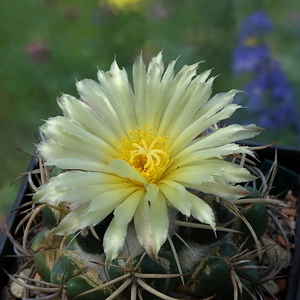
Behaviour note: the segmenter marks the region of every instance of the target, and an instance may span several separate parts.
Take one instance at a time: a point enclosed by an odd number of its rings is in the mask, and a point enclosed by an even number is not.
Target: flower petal
[[[187,192],[184,186],[180,184],[170,180],[163,180],[158,186],[165,196],[168,201],[177,209],[185,215],[189,216],[190,214],[191,205],[187,199],[186,198],[186,194]]]
[[[156,259],[155,255],[155,251],[150,231],[150,211],[149,202],[144,199],[142,199],[139,203],[134,216],[134,220],[135,228],[137,236],[139,242],[146,250],[149,256],[155,259]]]
[[[126,198],[132,193],[138,189],[135,186],[134,188],[130,188],[114,190],[107,192],[97,196],[90,202],[81,205],[73,211],[68,214],[61,222],[55,230],[55,233],[61,235],[66,234],[73,233],[78,230],[82,229],[88,226],[94,226],[100,222],[105,218]]]
[[[128,224],[132,219],[136,211],[136,209],[143,196],[145,192],[145,189],[141,188],[133,193],[132,193],[132,194],[120,204],[118,205],[114,211],[115,221],[115,226],[120,226]]]
[[[209,134],[204,136],[197,139],[189,146],[184,149],[177,154],[173,156],[174,161],[183,158],[181,157],[186,157],[191,153],[195,151],[210,149],[228,144],[237,141],[246,139],[251,138],[259,134],[263,129],[253,124],[245,126],[234,124],[223,128],[221,128]]]
[[[77,82],[76,86],[79,94],[82,100],[88,104],[99,116],[99,118],[102,118],[107,125],[114,133],[119,139],[126,133],[114,108],[107,97],[99,83],[89,79],[84,79],[84,80]]]
[[[164,109],[162,109],[163,114],[158,131],[163,132],[167,135],[169,134],[174,125],[174,124],[182,112],[182,111],[187,104],[190,99],[190,90],[189,93],[186,92],[187,88],[191,82],[193,77],[196,75],[196,70],[199,64],[198,63],[188,66],[184,66],[175,77],[172,82],[169,89],[167,102],[168,106]]]
[[[188,165],[188,166],[180,168],[170,173],[166,178],[177,181],[188,182],[195,184],[198,182],[200,184],[203,182],[214,182],[214,178],[217,176],[222,178],[228,182],[233,183],[249,181],[256,179],[256,177],[251,175],[248,170],[236,164],[224,160],[216,159],[211,159],[209,160],[204,160],[199,162],[193,166]]]
[[[214,178],[210,168],[205,168],[206,161],[203,161],[202,164],[200,163],[194,165],[190,165],[181,167],[177,167],[175,170],[166,172],[165,179],[166,180],[170,180],[172,181],[184,183],[199,184],[203,182],[214,182]]]
[[[69,172],[62,173],[55,177],[52,177],[46,185],[41,186],[33,198],[34,201],[39,202],[45,202],[54,204],[62,202],[83,203],[91,201],[95,196],[100,194],[107,190],[128,187],[128,183],[124,183],[124,180],[118,176],[100,173],[92,172],[69,171]]]
[[[103,240],[104,252],[105,252],[106,258],[105,262],[109,265],[113,259],[115,259],[121,250],[124,244],[125,238],[126,237],[128,224],[124,224],[120,226],[117,224],[117,220],[116,217],[114,217],[106,230]]]
[[[102,89],[109,102],[117,116],[120,122],[127,131],[137,126],[134,106],[135,98],[132,88],[129,82],[126,70],[123,67],[122,71],[118,66],[115,60],[111,66],[110,71],[106,72],[99,70],[97,75]]]
[[[95,110],[85,102],[77,99],[76,98],[66,94],[64,94],[57,100],[58,104],[64,113],[64,116],[71,120],[84,129],[95,135],[100,137],[112,146],[114,146],[117,139],[118,138],[110,126],[105,122],[101,116],[99,116]]]
[[[149,66],[147,72],[147,84],[145,96],[147,96],[143,102],[145,106],[144,108],[146,113],[146,119],[142,121],[148,124],[146,125],[157,130],[160,122],[160,116],[162,113],[161,108],[160,87],[160,83],[162,75],[164,70],[164,66],[162,60],[162,54],[161,52],[149,62]]]
[[[190,202],[192,207],[191,209],[191,213],[195,219],[196,218],[199,221],[210,225],[215,232],[216,230],[215,217],[212,209],[205,201],[200,198],[189,192],[188,192],[186,196],[189,201]]]
[[[212,86],[213,78],[205,82],[208,74],[201,74],[194,78],[190,85],[185,93],[188,100],[185,105],[181,110],[180,114],[172,126],[171,131],[169,135],[172,137],[176,137],[180,135],[183,130],[189,125],[193,123],[193,117],[198,110],[207,102],[211,94],[212,90]]]
[[[143,61],[142,56],[138,56],[135,61],[134,65],[133,66],[133,78],[134,90],[136,97],[136,106],[135,104],[136,110],[137,126],[141,128],[144,126],[144,120],[146,120],[145,99],[146,99],[147,79],[146,67]]]
[[[208,194],[212,194],[229,200],[235,200],[241,197],[243,197],[249,195],[249,194],[248,190],[239,185],[234,186],[230,184],[224,180],[220,178],[215,178],[215,182],[214,183],[208,182],[203,183],[198,186],[187,186],[187,187],[201,190],[203,192]]]
[[[43,165],[50,166],[55,166],[62,169],[75,170],[83,170],[88,171],[103,172],[107,171],[107,164],[96,160],[89,157],[76,151],[71,150],[62,148],[52,141],[48,141],[46,142],[42,142],[36,147],[46,161]]]
[[[221,128],[208,135],[202,137],[197,140],[197,144],[199,142],[198,150],[208,148],[208,145],[212,145],[209,147],[214,147],[218,146],[237,141],[248,139],[253,137],[259,134],[263,129],[253,124],[247,125],[245,126],[237,124],[233,124],[226,127]],[[200,147],[200,142],[204,146]]]
[[[150,230],[153,242],[153,252],[156,258],[158,253],[158,252],[161,247],[165,242],[167,238],[169,226],[169,220],[167,208],[166,201],[165,197],[162,192],[159,192],[157,199],[154,201],[150,202]]]
[[[180,166],[191,165],[197,165],[203,161],[213,158],[223,159],[226,155],[227,156],[234,154],[240,154],[244,153],[250,156],[254,157],[254,153],[247,147],[243,147],[233,143],[211,148],[205,149],[203,150],[195,151],[186,156],[179,158],[174,158],[171,164],[166,173],[167,174],[172,172]]]
[[[147,192],[144,198],[146,198],[144,199],[150,202],[152,202],[156,200],[158,196],[159,190],[158,186],[155,184],[148,184],[146,187]]]
[[[41,130],[47,138],[53,140],[61,147],[75,151],[77,151],[85,155],[102,161],[111,160],[118,155],[116,148],[108,144],[99,137],[85,130],[80,126],[64,117],[60,116],[56,116],[58,117],[50,118],[41,128]],[[100,148],[103,151],[99,151]]]
[[[121,177],[126,178],[132,179],[139,182],[143,184],[148,184],[148,183],[144,177],[136,170],[133,167],[123,160],[119,159],[114,159],[116,160],[111,161],[108,166],[108,170],[114,172]]]
[[[148,201],[144,200],[140,202],[135,215],[134,216],[134,220],[136,233],[140,244],[145,248],[148,254],[152,259],[156,260],[158,252],[161,247],[167,238],[169,223],[166,201],[164,195],[160,191],[157,198],[157,199],[149,203]]]
[[[212,125],[217,123],[222,120],[229,118],[240,106],[233,104],[229,104],[220,111],[214,114],[211,112],[206,113],[188,127],[184,129],[180,136],[174,141],[172,154],[170,155],[175,156],[179,152],[183,150],[189,143],[194,143],[193,140],[201,133],[208,129]]]
[[[233,102],[235,96],[239,91],[234,89],[226,93],[219,93],[214,96],[208,101],[206,103],[194,116],[195,121],[199,119],[204,115],[209,116],[211,116],[221,111],[227,106],[231,103]]]
[[[112,147],[98,137],[86,131],[74,123],[63,117],[58,116],[54,118],[49,119],[41,129],[41,131],[46,135],[46,141],[39,144],[38,149],[49,166],[52,164],[65,169],[80,169],[92,171],[100,171],[104,170],[106,163],[114,159],[117,154],[116,149]],[[99,151],[99,149],[103,149],[103,151]],[[87,167],[83,167],[85,163]]]
[[[85,226],[82,227],[79,220],[80,216],[85,213],[87,209],[89,204],[87,203],[81,205],[73,211],[66,215],[59,224],[54,230],[54,234],[61,235],[66,235],[74,233],[79,230],[85,227]]]
[[[129,187],[115,189],[106,189],[106,191],[94,197],[90,203],[89,209],[87,213],[89,214],[94,211],[103,210],[107,208],[113,207],[113,209],[135,191],[140,189],[140,187],[133,186],[133,187],[129,186]],[[86,216],[82,216],[83,219]]]
[[[213,169],[215,165],[215,172],[212,172],[214,176],[215,177],[219,177],[230,183],[246,182],[249,181],[254,180],[258,177],[251,175],[249,171],[245,168],[244,168],[237,164],[231,162],[225,161],[219,160],[221,161],[213,160],[211,166],[210,163],[206,164],[208,165]],[[206,167],[204,164],[204,168]]]

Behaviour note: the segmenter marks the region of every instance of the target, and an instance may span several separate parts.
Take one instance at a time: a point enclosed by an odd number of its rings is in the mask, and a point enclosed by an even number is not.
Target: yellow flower
[[[133,220],[138,241],[146,250],[151,257],[156,258],[159,250],[167,238],[169,227],[168,210],[177,210],[187,217],[191,215],[201,222],[208,224],[215,230],[215,220],[213,212],[209,205],[186,189],[189,188],[224,197],[230,200],[246,195],[247,191],[236,183],[255,179],[247,170],[236,164],[223,160],[226,156],[239,153],[253,154],[247,147],[241,147],[233,142],[255,136],[262,130],[255,125],[232,125],[219,129],[209,134],[198,136],[214,124],[231,116],[239,106],[232,103],[236,91],[214,95],[210,100],[213,78],[209,78],[210,70],[196,75],[198,64],[183,67],[177,75],[174,74],[175,61],[171,62],[165,71],[161,52],[150,61],[147,70],[141,56],[137,58],[133,66],[133,88],[129,82],[126,71],[119,68],[114,60],[109,72],[99,71],[98,76],[99,83],[88,79],[76,83],[80,99],[64,94],[58,102],[65,115],[51,118],[40,128],[46,139],[38,145],[38,149],[48,165],[54,165],[67,171],[52,179],[38,190],[34,197],[35,201],[44,202],[56,205],[61,202],[69,202],[71,211],[61,222],[55,230],[57,234],[70,234],[86,227],[96,225],[113,212],[114,216],[105,234],[103,243],[107,261],[114,259],[122,249],[127,232],[127,225]]]
[[[146,1],[144,0],[107,0],[106,3],[112,7],[118,10],[134,10],[139,11],[144,3],[142,3]]]

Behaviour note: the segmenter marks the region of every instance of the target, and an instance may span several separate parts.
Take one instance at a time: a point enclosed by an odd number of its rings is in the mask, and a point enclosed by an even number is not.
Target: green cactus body
[[[70,300],[81,294],[99,286],[103,285],[103,282],[99,278],[98,274],[94,270],[90,270],[75,277],[70,279],[65,285],[66,293]],[[79,297],[80,300],[104,300],[114,292],[110,287],[106,287]],[[121,298],[119,297],[116,299],[121,300]]]
[[[31,245],[31,249],[35,252],[37,252],[46,249],[54,249],[58,247],[59,247],[60,244],[62,239],[60,236],[53,235],[50,230],[47,229],[49,228],[44,228],[40,231],[39,231],[32,243]]]
[[[60,204],[58,208],[62,210],[60,210],[49,207],[51,206],[46,205],[43,209],[43,221],[46,227],[51,230],[51,229],[55,228],[66,214],[61,212],[67,209],[63,206],[65,205],[61,205]]]
[[[111,280],[118,278],[125,274],[130,272],[134,278],[135,273],[144,274],[151,274],[149,275],[158,274],[178,274],[176,263],[172,256],[165,253],[163,253],[159,256],[157,261],[152,260],[148,255],[144,256],[140,255],[134,257],[132,261],[126,265],[124,264],[126,260],[125,258],[116,259],[108,269],[108,275]],[[164,294],[167,294],[174,289],[176,283],[179,279],[178,277],[172,278],[143,278],[144,282],[156,290]],[[142,290],[142,295],[144,300],[158,299],[146,290]],[[130,297],[128,291],[125,291],[121,294],[126,298]],[[114,284],[117,289],[120,285],[125,281],[122,281]]]
[[[88,229],[84,229],[77,235],[76,240],[76,241],[78,245],[83,251],[87,253],[98,254],[102,254],[103,252],[103,245],[101,240],[95,239],[97,238],[93,236],[92,232]]]
[[[231,240],[227,240],[217,246],[211,250],[211,253],[216,256],[220,256],[226,259],[227,258],[233,257],[237,252],[238,251],[237,247]]]
[[[89,228],[87,228],[83,229],[80,233],[76,235],[76,241],[78,245],[84,252],[94,254],[102,254],[104,250],[103,249],[103,237],[105,233],[105,231],[110,222],[112,218],[112,216],[110,215],[106,218],[100,223],[94,226],[95,234],[96,232],[97,237],[93,234]]]
[[[140,273],[149,274],[178,274],[178,270],[174,259],[172,255],[167,255],[165,252],[159,255],[157,262],[152,260],[149,256],[145,256],[138,270]],[[145,282],[161,293],[168,294],[169,291],[172,291],[175,285],[179,280],[179,277],[173,278],[161,278],[155,279],[151,278],[149,279],[145,279]],[[140,258],[138,255],[134,260],[137,264]],[[151,294],[150,298],[147,299],[151,299]],[[148,298],[143,297],[146,299]]]
[[[240,271],[238,272],[239,276],[240,277],[245,279],[251,283],[253,285],[254,285],[258,282],[259,278],[259,273],[257,265],[257,261],[253,259],[252,259],[249,261],[239,265]],[[242,266],[249,267],[248,269],[241,269],[244,267]]]
[[[56,262],[56,261],[60,254],[60,250],[54,249],[50,249],[52,250],[49,250],[38,252],[34,255],[34,262],[35,268],[39,274],[46,282],[50,282],[50,276],[52,269]]]
[[[85,270],[85,265],[78,254],[74,251],[68,250],[64,250],[59,258],[58,258],[51,271],[50,278],[50,282],[52,283],[59,284],[68,282],[70,279],[81,273]]]
[[[248,199],[250,198],[251,199],[260,198],[262,197],[260,192],[255,188],[250,186],[247,186],[245,187],[251,194],[246,197],[243,198],[246,199],[244,198]]]
[[[265,231],[268,223],[268,213],[266,208],[264,204],[260,202],[254,202],[242,208],[241,212],[250,224],[256,234],[257,238],[260,239]],[[242,249],[246,249],[254,245],[255,243],[254,239],[249,229],[245,223],[240,219],[237,230],[243,233],[243,234],[236,235],[237,244],[240,245],[247,239]]]
[[[245,279],[244,278],[240,278],[240,281],[243,286],[244,286],[251,292],[253,291],[253,287],[251,283]],[[251,295],[246,291],[244,289],[242,294],[243,295],[239,294],[237,300],[249,300],[251,299]],[[233,291],[229,292],[229,293],[218,298],[218,300],[230,300],[234,299],[234,293]]]
[[[248,228],[241,219],[234,216],[222,201],[216,201],[215,197],[208,195],[205,199],[213,208],[216,218],[217,226],[231,228],[241,231],[243,234],[238,233],[218,232],[217,238],[212,230],[194,228],[178,227],[177,231],[181,238],[173,234],[172,238],[176,251],[180,252],[184,250],[185,255],[193,255],[182,241],[183,238],[187,244],[191,243],[197,248],[204,247],[206,252],[193,262],[189,268],[184,270],[183,285],[180,276],[180,272],[170,245],[167,241],[159,252],[157,261],[152,260],[148,255],[137,255],[127,261],[131,253],[124,254],[113,261],[110,266],[103,267],[103,274],[89,265],[90,257],[96,257],[100,264],[104,264],[103,249],[103,236],[112,216],[110,216],[95,227],[97,238],[88,227],[78,234],[66,236],[56,236],[47,228],[52,228],[62,217],[63,213],[46,206],[43,211],[44,221],[47,226],[36,235],[31,245],[31,249],[35,252],[33,259],[36,270],[45,281],[59,285],[69,300],[79,296],[81,300],[103,300],[113,295],[116,300],[130,299],[132,291],[132,285],[136,285],[138,291],[144,300],[162,299],[159,295],[163,294],[168,296],[177,295],[181,298],[198,297],[204,298],[211,297],[220,300],[231,300],[234,296],[232,280],[232,273],[236,274],[244,288],[242,293],[238,292],[238,300],[248,300],[252,297],[246,290],[253,292],[258,283],[259,278],[257,262],[254,258],[245,263],[246,257],[241,258],[242,263],[239,263],[239,246],[248,238],[243,249],[254,246],[254,241]],[[258,202],[238,206],[241,214],[246,218],[259,239],[264,232],[268,222],[268,214],[265,204]],[[129,279],[133,281],[117,295],[113,293]],[[154,294],[140,285],[137,280],[141,280],[159,294]],[[250,195],[256,198],[261,196],[257,191],[247,188],[254,193]],[[166,278],[160,278],[160,275],[171,275]],[[177,219],[182,220],[179,213]],[[141,279],[138,274],[144,274]]]
[[[215,295],[223,295],[229,293],[232,288],[231,278],[230,277],[229,268],[227,262],[224,258],[220,257],[212,256],[203,259],[186,282],[186,287],[180,290],[194,295],[198,295],[204,297],[209,297]]]

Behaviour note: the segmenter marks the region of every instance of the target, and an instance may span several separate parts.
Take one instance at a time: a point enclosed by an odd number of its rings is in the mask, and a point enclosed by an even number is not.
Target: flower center
[[[127,162],[144,176],[144,177],[149,183],[153,183],[158,181],[167,167],[170,163],[169,157],[170,151],[169,137],[160,136],[157,132],[152,132],[154,131],[146,126],[144,130],[138,128],[133,131],[129,132],[130,139],[125,135],[121,140],[120,146],[118,148],[119,154],[119,158]]]

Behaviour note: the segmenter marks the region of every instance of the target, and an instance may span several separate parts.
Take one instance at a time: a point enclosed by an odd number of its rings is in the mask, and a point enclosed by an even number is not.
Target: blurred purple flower
[[[252,36],[260,36],[261,34],[265,34],[269,32],[273,29],[273,25],[271,20],[268,16],[265,11],[259,10],[249,16],[241,23],[240,30],[240,35],[245,37]]]
[[[262,64],[257,71],[257,76],[245,87],[245,91],[249,94],[248,101],[248,105],[250,106],[250,110],[258,117],[260,125],[266,127],[277,127],[293,125],[299,121],[299,114],[297,110],[294,92],[281,69],[280,63],[273,61],[269,61],[269,63]]]
[[[236,47],[233,52],[233,60],[232,67],[234,76],[240,75],[243,72],[249,72],[253,75],[253,79],[243,88],[248,94],[246,105],[250,107],[250,111],[260,125],[264,127],[280,127],[291,126],[297,128],[300,132],[299,121],[300,114],[297,110],[294,92],[281,68],[280,63],[273,59],[270,49],[267,44],[265,36],[273,29],[273,24],[265,12],[261,11],[257,11],[245,19],[241,24]]]
[[[241,23],[239,32],[237,45],[233,52],[233,62],[232,66],[235,77],[244,71],[256,71],[256,69],[260,63],[262,61],[266,59],[270,56],[270,52],[269,48],[265,42],[263,38],[265,34],[272,30],[273,26],[272,22],[264,11],[257,11],[248,17]]]
[[[232,65],[234,76],[237,76],[244,71],[256,71],[256,70],[259,66],[262,60],[266,60],[269,56],[269,50],[268,46],[263,44],[255,47],[251,47],[244,45],[239,45],[234,49],[233,56],[233,65]]]
[[[36,41],[34,42],[29,42],[31,43],[27,44],[26,49],[27,54],[34,60],[40,62],[48,62],[50,58],[51,54],[51,51],[49,46],[48,46],[43,42]]]

